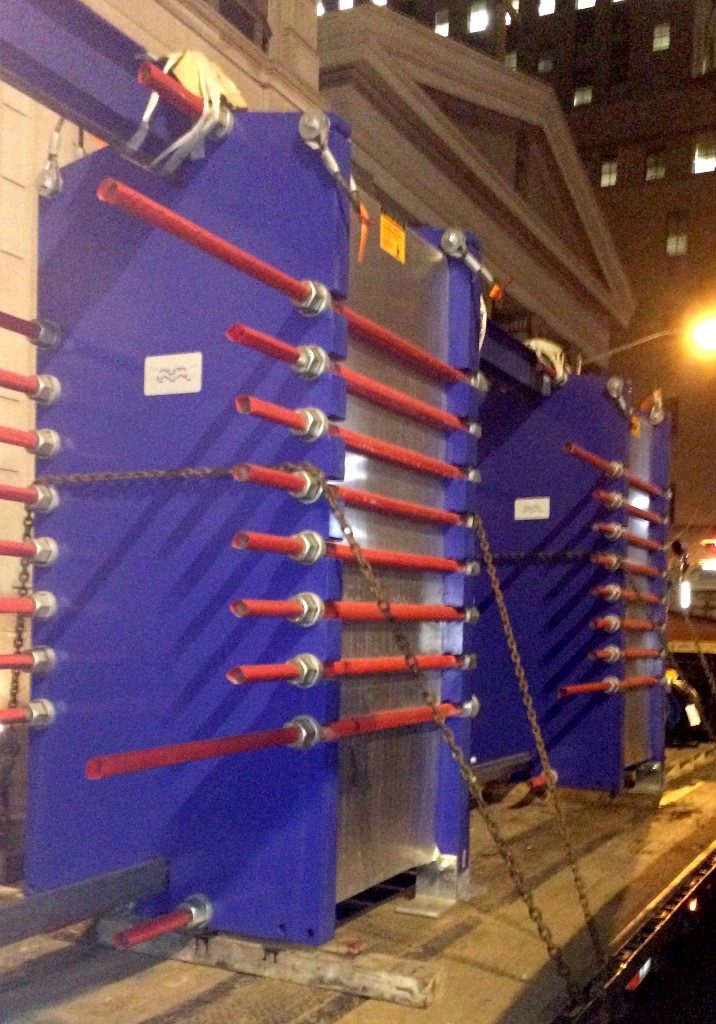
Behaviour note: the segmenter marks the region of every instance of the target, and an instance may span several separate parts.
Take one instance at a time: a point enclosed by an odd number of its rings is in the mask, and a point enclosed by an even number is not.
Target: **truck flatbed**
[[[348,959],[359,968],[362,958],[376,953],[400,963],[416,960],[435,981],[435,997],[426,1008],[403,1006],[267,977],[254,977],[217,967],[106,949],[70,930],[17,943],[0,951],[0,1019],[6,1024],[191,1024],[413,1024],[550,1024],[564,1006],[563,990],[521,902],[516,899],[501,862],[479,821],[474,821],[472,845],[473,897],[434,919],[396,913],[405,896],[380,902],[340,925],[336,938],[350,948],[364,944],[366,951]],[[610,941],[624,942],[642,913],[713,842],[716,817],[716,749],[707,745],[669,753],[666,790],[661,797],[630,793],[614,798],[568,792],[565,796],[569,822],[601,933]],[[587,981],[594,961],[547,807],[539,800],[526,800],[526,786],[512,790],[495,809],[515,855],[526,869],[546,919],[580,980]]]

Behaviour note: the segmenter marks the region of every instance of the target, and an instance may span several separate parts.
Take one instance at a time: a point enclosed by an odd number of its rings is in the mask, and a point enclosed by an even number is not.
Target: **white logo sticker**
[[[516,521],[523,520],[542,520],[550,518],[550,497],[531,497],[529,498],[521,498],[515,500],[514,509],[514,517]]]
[[[202,352],[188,352],[174,354],[146,356],[144,367],[144,396],[150,396],[200,392],[202,387]]]

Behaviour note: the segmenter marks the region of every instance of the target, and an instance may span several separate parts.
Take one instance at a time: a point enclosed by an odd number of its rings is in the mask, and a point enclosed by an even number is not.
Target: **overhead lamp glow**
[[[699,561],[699,567],[702,572],[711,573],[716,573],[716,558],[707,558]]]
[[[679,584],[679,609],[686,610],[691,607],[692,597],[692,589],[690,580],[686,579],[682,579]]]
[[[692,324],[690,331],[691,340],[694,348],[703,353],[708,354],[716,353],[716,313],[711,313],[707,315],[699,318]]]

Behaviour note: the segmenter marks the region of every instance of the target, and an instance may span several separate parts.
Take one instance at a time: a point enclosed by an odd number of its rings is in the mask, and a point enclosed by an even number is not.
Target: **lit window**
[[[575,5],[577,10],[581,10],[595,7],[596,3],[596,0],[575,0]]]
[[[609,158],[602,161],[600,175],[600,186],[603,188],[616,186],[617,181],[617,175],[618,171],[617,160],[614,158]]]
[[[618,3],[616,2],[621,2],[621,0],[613,0],[613,2]]]
[[[341,11],[352,9],[354,5],[354,0],[338,0],[338,10]]]
[[[539,74],[549,74],[553,69],[553,61],[551,57],[543,57],[539,59],[537,69]]]
[[[316,13],[319,18],[325,15],[326,11],[324,3],[319,1],[316,5]]]
[[[670,23],[661,23],[655,25],[653,29],[652,52],[660,52],[668,50],[670,46]]]
[[[645,180],[648,181],[660,180],[664,178],[666,174],[666,159],[664,153],[655,153],[647,155],[645,169]]]
[[[437,34],[444,37],[448,37],[450,28],[449,23],[449,13],[448,9],[442,9],[435,14],[434,30]]]
[[[469,33],[478,33],[483,32],[488,28],[489,22],[489,14],[486,2],[479,2],[471,5],[468,17],[467,29]]]
[[[515,13],[519,12],[519,0],[512,0],[510,5]],[[505,23],[508,27],[512,22],[512,17],[509,12],[505,12]]]
[[[541,16],[547,16],[552,14],[555,12],[556,4],[556,0],[540,0],[538,8],[538,14]]]
[[[573,95],[573,106],[576,107],[591,104],[593,97],[593,88],[591,85],[587,85],[576,88]]]
[[[372,0],[372,3],[376,6],[382,7],[387,5],[388,0]]]
[[[716,142],[702,143],[697,144],[694,149],[693,166],[693,173],[696,174],[712,172],[716,170]]]
[[[688,247],[688,237],[685,217],[681,214],[672,214],[667,221],[666,250],[667,255],[674,257],[686,254]]]
[[[512,51],[505,54],[504,62],[506,67],[513,69],[517,69],[517,51]]]

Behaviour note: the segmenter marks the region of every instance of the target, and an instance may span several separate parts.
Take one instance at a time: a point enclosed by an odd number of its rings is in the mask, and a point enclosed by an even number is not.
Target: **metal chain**
[[[593,946],[600,964],[605,964],[607,957],[595,923],[585,885],[568,829],[561,799],[556,786],[556,777],[551,767],[548,753],[512,625],[484,524],[480,515],[474,514],[473,522],[505,636],[518,685],[545,778],[547,791],[572,875],[576,892]]]
[[[367,560],[348,520],[342,503],[336,490],[315,468],[302,466],[319,480],[324,494],[346,541],[381,613],[389,624],[396,645],[404,657],[411,673],[420,683],[424,701],[432,709],[435,723],[465,783],[492,840],[506,868],[519,896],[524,903],[549,956],[563,980],[572,1004],[579,1002],[582,996],[564,955],[535,900],[534,891],[512,853],[498,823],[485,799],[482,788],[439,707],[438,700],[424,682],[424,671],[420,668],[410,640],[394,616],[389,599],[371,564]]]
[[[136,482],[175,479],[201,479],[231,476],[233,471],[233,467],[188,467],[184,468],[149,470],[103,471],[38,477],[35,482],[39,484],[52,485],[62,485],[122,482]]]
[[[16,730],[11,728],[3,736],[3,749],[2,768],[0,772],[0,804],[3,817],[8,820],[10,812],[11,787],[16,761],[21,748]],[[16,589],[18,596],[24,597],[30,593],[31,559],[21,558]],[[15,621],[13,644],[13,652],[18,655],[25,650],[26,630],[26,616],[17,614]],[[13,669],[11,673],[8,704],[9,709],[18,706],[21,673],[19,669]],[[22,541],[27,542],[33,537],[34,511],[27,507],[23,523]]]

